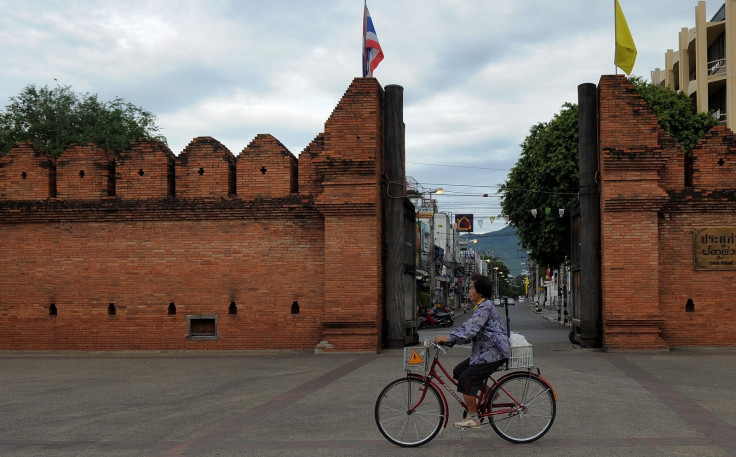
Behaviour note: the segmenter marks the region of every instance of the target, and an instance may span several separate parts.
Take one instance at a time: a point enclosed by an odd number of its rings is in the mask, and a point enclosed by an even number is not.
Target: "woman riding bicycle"
[[[466,418],[453,424],[458,427],[480,428],[480,422],[477,414],[476,395],[484,380],[500,366],[504,364],[509,354],[509,343],[506,330],[491,300],[492,290],[492,284],[490,278],[475,274],[471,279],[470,297],[472,302],[477,304],[474,314],[461,326],[448,335],[439,335],[435,337],[434,343],[464,343],[473,342],[470,357],[457,365],[453,371],[453,377],[458,380],[458,392],[462,393],[468,414]]]

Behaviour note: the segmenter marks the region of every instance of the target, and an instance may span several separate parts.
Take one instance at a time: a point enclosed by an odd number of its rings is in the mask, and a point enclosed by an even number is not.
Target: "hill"
[[[498,231],[481,234],[473,234],[465,235],[470,239],[478,239],[477,244],[472,244],[468,247],[477,252],[495,256],[505,263],[513,276],[518,276],[522,271],[527,269],[527,265],[522,265],[522,262],[527,263],[527,258],[526,251],[519,244],[519,240],[512,226],[507,226]]]

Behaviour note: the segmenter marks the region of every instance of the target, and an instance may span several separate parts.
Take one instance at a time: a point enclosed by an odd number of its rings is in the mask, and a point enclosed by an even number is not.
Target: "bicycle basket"
[[[404,370],[408,372],[426,372],[429,368],[429,349],[426,347],[404,347]]]
[[[533,367],[533,354],[532,345],[528,345],[526,346],[515,346],[510,348],[510,352],[507,364],[508,369]]]

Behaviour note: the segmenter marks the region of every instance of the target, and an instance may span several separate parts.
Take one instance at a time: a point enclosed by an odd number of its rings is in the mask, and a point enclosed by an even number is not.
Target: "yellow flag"
[[[618,0],[615,0],[615,55],[614,64],[623,70],[627,75],[631,73],[636,59],[637,50]]]

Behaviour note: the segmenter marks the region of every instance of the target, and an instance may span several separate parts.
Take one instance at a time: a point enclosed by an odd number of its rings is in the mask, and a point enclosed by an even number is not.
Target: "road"
[[[568,341],[569,328],[560,325],[543,318],[542,316],[533,312],[524,302],[508,306],[511,331],[523,335],[531,344],[554,343],[559,343]],[[455,325],[449,328],[435,327],[419,330],[419,338],[421,342],[425,339],[432,341],[436,335],[448,333],[459,326],[472,315],[472,310],[464,314],[460,313],[456,313],[456,318]],[[504,307],[496,307],[503,321],[506,317]]]

